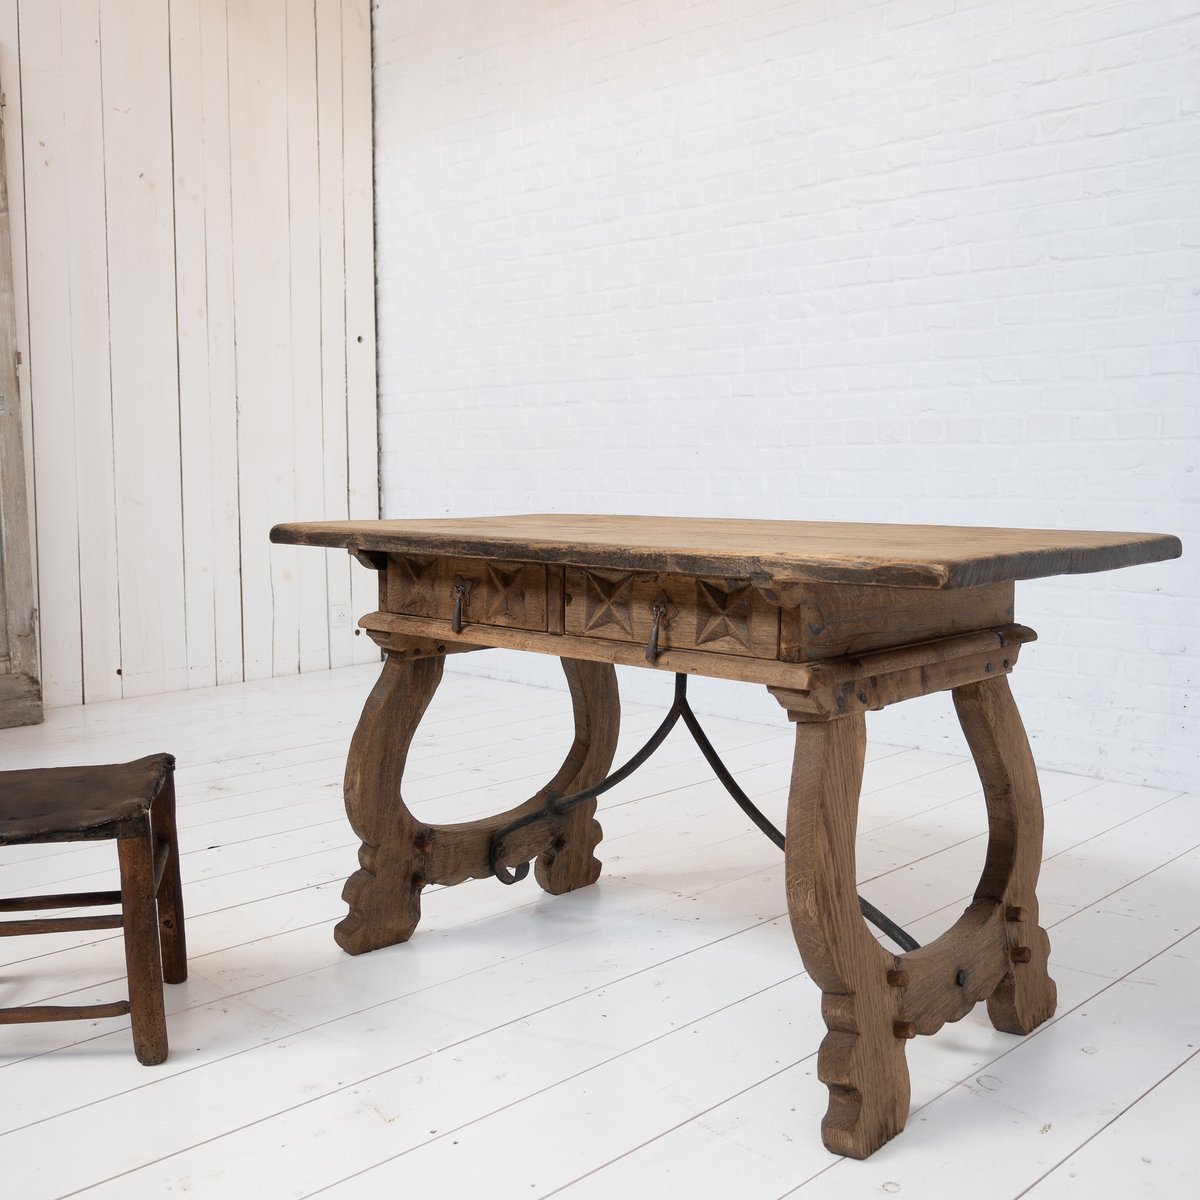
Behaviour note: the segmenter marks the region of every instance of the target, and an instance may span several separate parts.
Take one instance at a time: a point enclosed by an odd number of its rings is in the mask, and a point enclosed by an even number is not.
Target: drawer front
[[[778,658],[779,636],[779,611],[743,579],[688,579],[644,573],[628,573],[567,567],[565,585],[565,630],[566,634],[648,645],[653,631],[656,607],[665,609],[659,623],[658,650],[703,648],[722,653],[771,660]]]
[[[392,555],[388,561],[386,611],[393,613],[452,621],[457,603],[461,598],[461,620],[464,627],[474,624],[542,631],[547,631],[547,572],[544,564],[511,562],[489,562],[485,560]]]

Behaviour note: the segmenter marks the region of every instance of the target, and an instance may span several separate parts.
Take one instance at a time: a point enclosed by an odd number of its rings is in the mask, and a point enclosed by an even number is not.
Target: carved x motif
[[[434,558],[406,558],[393,559],[389,570],[395,570],[395,586],[397,590],[399,606],[418,615],[432,615],[435,611],[435,589],[438,560]]]
[[[732,591],[727,591],[713,584],[697,579],[697,625],[696,644],[700,645],[730,637],[746,648],[750,648],[750,625],[752,606],[750,589],[745,587]]]
[[[608,625],[614,625],[632,637],[633,629],[630,607],[632,598],[633,577],[625,576],[610,580],[589,573],[585,576],[583,632],[589,632]]]
[[[520,566],[507,566],[488,564],[486,568],[486,579],[482,594],[484,609],[481,619],[486,621],[502,617],[509,620],[516,620],[525,610],[525,590],[519,583],[524,568]]]

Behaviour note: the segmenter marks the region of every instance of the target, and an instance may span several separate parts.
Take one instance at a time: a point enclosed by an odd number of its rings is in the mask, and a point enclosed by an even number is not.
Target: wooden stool
[[[130,1014],[136,1058],[144,1065],[156,1065],[167,1059],[168,1047],[162,983],[182,983],[187,977],[183,903],[176,829],[172,755],[156,754],[129,763],[0,772],[0,845],[116,839],[120,872],[120,891],[31,896],[0,900],[0,912],[120,905],[121,912],[110,915],[0,921],[0,936],[117,928],[123,930],[130,999],[109,1004],[0,1008],[0,1024],[95,1018]]]

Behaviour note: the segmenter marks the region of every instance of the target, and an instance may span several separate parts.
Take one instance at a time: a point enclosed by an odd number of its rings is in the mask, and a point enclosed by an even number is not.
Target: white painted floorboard
[[[350,959],[331,940],[357,844],[341,812],[340,781],[349,736],[378,669],[370,666],[49,711],[45,726],[0,732],[3,767],[120,760],[163,749],[176,754],[190,961],[189,983],[167,989],[172,1056],[158,1069],[135,1063],[126,1020],[0,1027],[0,1141],[6,1198],[310,1197],[669,1198],[761,1200],[894,1195],[935,1198],[1193,1197],[1200,1189],[1191,1117],[1200,1091],[1198,1068],[1200,801],[1194,796],[1045,772],[1046,834],[1042,894],[1060,1000],[1057,1018],[1025,1040],[994,1032],[983,1010],[909,1047],[914,1104],[906,1133],[863,1164],[829,1156],[818,1138],[827,1093],[815,1078],[820,996],[803,971],[786,918],[780,855],[733,806],[681,730],[643,770],[602,799],[602,883],[562,898],[481,881],[427,892],[422,925],[410,944]],[[950,924],[967,900],[983,857],[985,823],[974,766],[963,756],[871,746],[858,843],[861,890],[925,941]],[[495,811],[528,796],[553,773],[570,739],[568,703],[560,693],[450,673],[415,741],[405,796],[421,815],[454,821]],[[125,995],[120,939],[107,933],[83,933],[0,941],[0,1004],[92,1002]],[[712,719],[704,723],[744,787],[776,821],[783,819],[792,735],[782,715],[774,727]],[[114,873],[112,845],[16,847],[0,856],[0,894],[91,888]],[[628,705],[618,762],[640,744],[662,714]]]

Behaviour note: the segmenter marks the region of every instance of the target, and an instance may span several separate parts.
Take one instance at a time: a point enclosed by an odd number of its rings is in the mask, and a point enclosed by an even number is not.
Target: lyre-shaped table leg
[[[1026,1034],[1053,1015],[1057,992],[1047,972],[1048,938],[1038,924],[1036,889],[1041,853],[1043,817],[1036,773],[1022,724],[1004,675],[953,687],[954,702],[982,781],[988,811],[989,837],[985,865],[971,903],[953,926],[928,945],[900,955],[891,954],[874,939],[861,917],[856,895],[855,838],[865,750],[865,726],[862,712],[828,718],[789,709],[798,729],[786,837],[787,891],[792,927],[806,967],[822,992],[822,1011],[828,1030],[818,1055],[818,1076],[831,1093],[821,1132],[827,1149],[853,1157],[865,1158],[905,1127],[910,1093],[904,1041],[960,1019],[985,998],[993,1025],[1004,1031]]]
[[[827,722],[798,722],[786,835],[786,887],[793,931],[808,972],[822,991],[822,1013],[828,1030],[818,1056],[818,1078],[829,1087],[829,1106],[822,1124],[823,1143],[834,1152],[862,1159],[903,1129],[908,1112],[910,1089],[903,1042],[896,1032],[900,1001],[887,976],[895,961],[871,935],[860,913],[855,874],[855,839],[866,742],[862,713]]]
[[[413,818],[401,795],[401,782],[413,736],[443,676],[444,657],[434,657],[408,662],[388,653],[380,677],[367,700],[351,742],[344,779],[345,806],[350,825],[362,842],[358,855],[360,866],[347,880],[342,894],[350,912],[335,928],[335,941],[348,953],[357,954],[408,940],[420,920],[420,893],[425,881],[420,870],[419,823]]]
[[[543,791],[520,806],[493,817],[447,826],[418,821],[403,802],[401,787],[406,760],[416,730],[442,678],[444,657],[436,656],[410,660],[388,652],[380,678],[367,701],[351,743],[345,777],[345,806],[352,828],[360,838],[359,869],[348,878],[342,895],[351,910],[335,929],[337,945],[354,955],[408,940],[420,920],[420,890],[429,883],[451,884],[492,875],[488,852],[494,834],[515,819],[543,808],[547,791],[559,796],[587,789],[604,778],[611,764],[619,729],[619,705],[615,673],[612,665],[562,659],[573,702],[575,737],[561,769]],[[594,882],[601,871],[593,852],[602,837],[593,802],[531,824],[507,841],[506,861],[521,862],[536,857],[536,876],[543,889],[556,895]]]

